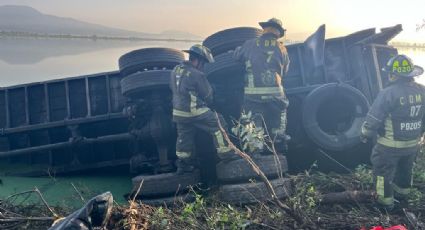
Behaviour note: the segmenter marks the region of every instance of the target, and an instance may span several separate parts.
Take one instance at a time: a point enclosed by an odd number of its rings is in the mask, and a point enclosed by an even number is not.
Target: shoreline
[[[97,40],[102,40],[125,41],[157,41],[180,42],[202,42],[202,40],[193,39],[177,38],[167,38],[145,37],[125,37],[115,36],[93,35],[82,35],[60,34],[43,34],[23,32],[14,32],[0,31],[0,39],[5,38],[21,38],[44,39],[80,39],[96,41]]]
[[[403,48],[416,49],[425,49],[425,43],[415,43],[399,42],[390,42],[389,45],[399,48]]]

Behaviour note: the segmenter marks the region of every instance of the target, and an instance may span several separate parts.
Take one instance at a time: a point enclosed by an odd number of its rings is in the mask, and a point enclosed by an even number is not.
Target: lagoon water
[[[13,38],[0,38],[0,87],[39,81],[49,80],[118,70],[118,58],[125,53],[136,49],[150,47],[167,47],[181,49],[188,49],[192,44],[191,42],[138,41],[122,41],[78,39],[45,39]],[[406,54],[414,60],[416,64],[421,65],[425,67],[425,49],[403,49],[398,52]],[[425,75],[417,80],[425,84]]]
[[[135,41],[100,40],[78,39],[45,39],[11,38],[0,38],[0,87],[32,82],[56,79],[118,70],[118,60],[120,56],[132,50],[149,47],[166,47],[180,49],[188,49],[193,44],[188,42]]]

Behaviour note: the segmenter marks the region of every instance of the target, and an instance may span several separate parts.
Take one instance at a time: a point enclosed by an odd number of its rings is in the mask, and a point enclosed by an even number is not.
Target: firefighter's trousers
[[[268,132],[272,138],[279,132],[282,134],[286,134],[287,120],[287,111],[285,106],[283,106],[281,102],[274,100],[253,100],[249,98],[245,98],[243,106],[243,111],[247,114],[251,112],[253,120],[257,128],[267,128]],[[266,127],[263,126],[265,122]]]
[[[394,192],[401,196],[406,196],[409,194],[412,184],[412,172],[415,159],[419,149],[418,147],[406,148],[394,148],[388,147],[378,144],[376,144],[373,149],[371,157],[373,168],[374,179],[376,192],[378,196],[378,203],[385,206],[394,206]]]
[[[180,119],[175,119],[177,126],[177,133],[176,154],[179,159],[187,159],[191,157],[195,146],[194,140],[194,136],[196,133],[196,129],[199,129],[205,131],[213,136],[214,144],[216,148],[219,157],[224,154],[228,154],[230,151],[228,144],[224,139],[222,132],[220,130],[218,125],[216,113],[211,111],[209,111],[199,116]],[[225,125],[224,120],[219,115],[220,121],[224,129]]]

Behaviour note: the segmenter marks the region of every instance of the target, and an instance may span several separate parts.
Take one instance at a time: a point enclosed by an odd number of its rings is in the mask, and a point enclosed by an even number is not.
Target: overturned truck
[[[216,166],[215,151],[209,138],[203,132],[196,135],[197,145],[196,154],[201,160],[202,170],[176,177],[173,173],[174,168],[176,131],[171,119],[171,93],[168,86],[170,73],[174,66],[184,60],[183,51],[166,48],[148,48],[133,51],[122,56],[119,61],[119,71],[14,86],[0,89],[0,173],[3,187],[0,193],[1,197],[36,186],[60,203],[69,192],[69,198],[75,195],[75,187],[80,186],[95,194],[110,189],[118,199],[135,192],[142,183],[138,196],[148,203],[155,204],[174,201],[176,196],[188,200],[186,186],[200,182],[221,184],[219,191],[223,200],[237,203],[253,201],[252,194],[258,194],[253,200],[265,199],[261,185],[247,182],[256,176],[241,159],[229,165],[221,163]],[[376,32],[374,28],[357,32],[344,37],[324,39],[325,27],[321,27],[303,43],[289,44],[287,48],[291,62],[284,84],[290,101],[288,132],[292,137],[287,155],[279,155],[280,169],[269,166],[277,161],[271,156],[265,156],[257,162],[271,179],[274,187],[281,187],[280,198],[289,195],[289,182],[277,176],[283,172],[307,168],[316,160],[324,170],[338,167],[331,159],[336,159],[349,167],[367,160],[371,146],[359,142],[359,129],[371,103],[379,91],[388,83],[381,70],[390,56],[397,54],[397,49],[388,45],[389,41],[402,30],[401,24]],[[214,109],[224,115],[229,122],[240,116],[243,97],[244,65],[232,60],[232,50],[247,40],[260,36],[262,31],[256,28],[240,27],[220,31],[206,38],[203,44],[211,49],[217,62],[205,66],[205,71],[215,91]]]

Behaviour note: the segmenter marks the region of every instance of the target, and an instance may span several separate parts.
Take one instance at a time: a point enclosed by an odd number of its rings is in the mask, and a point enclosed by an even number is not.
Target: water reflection
[[[41,81],[108,71],[114,71],[118,69],[118,60],[121,55],[132,50],[147,47],[167,47],[181,49],[187,49],[192,43],[180,42],[150,41],[128,41],[106,40],[72,39],[41,39],[19,38],[0,38],[0,86],[7,86],[32,82],[37,81]]]
[[[117,70],[119,57],[125,53],[135,49],[150,47],[167,47],[181,49],[185,49],[191,46],[191,42],[140,41],[93,40],[85,39],[40,39],[6,38],[0,38],[0,86],[7,86],[32,82],[48,80]],[[399,48],[399,52],[410,56],[416,64],[425,67],[425,49]],[[425,84],[425,76],[418,77],[418,82]]]
[[[121,47],[127,45],[120,42],[112,42],[88,40],[77,39],[73,40],[49,39],[33,39],[11,38],[4,38],[0,40],[0,60],[11,65],[27,65],[36,64],[48,58],[70,55],[76,55],[103,49]]]

